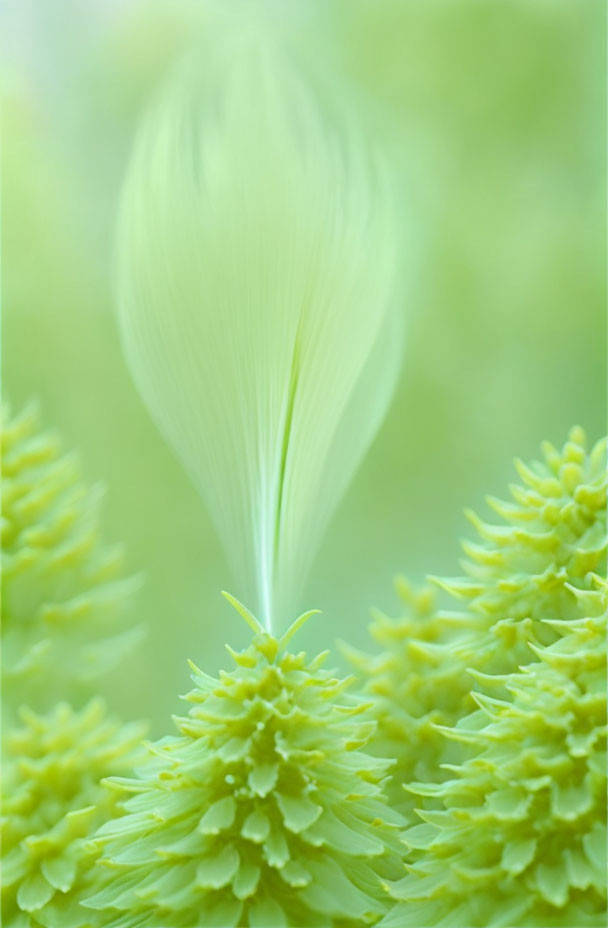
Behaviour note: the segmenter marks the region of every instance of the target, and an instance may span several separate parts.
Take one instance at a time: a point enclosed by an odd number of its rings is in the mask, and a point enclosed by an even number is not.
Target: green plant
[[[605,572],[606,542],[606,442],[600,440],[588,454],[583,430],[573,428],[561,452],[546,442],[543,446],[543,461],[531,465],[515,462],[524,486],[511,486],[512,503],[490,498],[489,503],[504,519],[503,525],[490,525],[469,513],[480,539],[475,543],[464,543],[466,577],[449,580],[433,577],[434,584],[448,593],[451,601],[439,604],[430,587],[416,593],[402,580],[398,588],[407,610],[403,617],[393,620],[377,612],[369,631],[385,650],[373,657],[346,649],[360,677],[365,694],[373,700],[373,714],[379,724],[371,746],[397,761],[390,798],[403,811],[411,813],[414,802],[402,789],[412,779],[431,782],[446,778],[441,765],[459,760],[463,750],[442,736],[437,726],[450,726],[473,710],[472,694],[489,675],[507,674],[536,659],[532,648],[547,646],[559,638],[558,626],[546,619],[568,621],[579,616],[576,591],[590,590],[594,571]],[[434,807],[438,804],[431,794],[422,801],[423,807]],[[494,680],[494,691],[500,695],[500,682]]]
[[[125,607],[138,581],[122,576],[122,549],[105,547],[100,538],[99,511],[101,488],[88,489],[82,481],[75,455],[63,454],[58,438],[39,430],[37,411],[32,406],[11,420],[5,409],[2,424],[2,658],[4,704],[16,707],[23,701],[48,707],[54,696],[63,695],[71,682],[86,679],[114,665],[139,636],[139,629],[123,628]]]
[[[305,617],[300,618],[279,641],[270,635],[239,605],[256,633],[250,645],[241,652],[229,651],[235,666],[215,680],[193,666],[194,688],[186,698],[190,704],[188,716],[175,719],[180,735],[167,737],[151,747],[148,759],[134,778],[115,782],[133,797],[124,802],[125,815],[103,825],[93,843],[102,853],[97,876],[104,887],[85,903],[103,912],[105,928],[226,926],[352,926],[376,921],[388,906],[382,882],[401,872],[399,832],[403,819],[386,805],[383,787],[391,761],[363,753],[375,725],[364,717],[365,704],[343,695],[351,680],[340,680],[321,668],[327,651],[309,662],[304,653],[293,654],[286,645]]]
[[[557,638],[551,645],[533,647],[536,658],[520,671],[497,677],[484,677],[484,689],[497,684],[507,692],[503,699],[484,693],[473,694],[480,709],[443,733],[468,747],[471,755],[461,764],[448,766],[451,778],[443,783],[413,783],[407,788],[417,797],[440,799],[440,811],[419,811],[423,823],[413,826],[403,836],[410,849],[407,877],[391,885],[392,897],[401,901],[383,923],[384,928],[443,926],[498,928],[505,926],[601,926],[606,924],[606,627],[608,599],[606,582],[591,576],[588,591],[570,590],[578,616],[565,621],[545,618],[546,625]]]
[[[461,613],[441,611],[437,609],[437,590],[430,586],[416,590],[402,577],[395,585],[405,611],[399,619],[393,619],[376,610],[369,634],[384,650],[372,657],[342,643],[342,648],[362,681],[365,695],[371,702],[371,713],[377,724],[368,749],[382,756],[395,758],[396,763],[388,789],[391,804],[410,817],[414,807],[413,797],[403,789],[403,784],[415,779],[430,781],[436,779],[441,762],[456,758],[459,752],[438,734],[436,725],[452,723],[474,707],[470,694],[471,680],[461,662],[451,656],[446,643],[454,638],[463,621]]]
[[[583,431],[574,428],[560,453],[546,442],[543,463],[516,466],[525,485],[511,488],[514,503],[491,502],[507,524],[492,527],[471,516],[482,543],[465,545],[467,579],[435,582],[464,605],[455,612],[433,606],[427,590],[416,597],[406,585],[401,588],[413,609],[408,617],[394,622],[378,615],[372,630],[387,650],[375,659],[358,656],[367,692],[373,699],[380,746],[389,736],[397,759],[396,788],[406,788],[411,800],[403,805],[414,825],[405,832],[407,876],[389,885],[397,905],[382,923],[387,928],[425,925],[482,928],[516,925],[604,925],[606,908],[605,851],[606,781],[606,613],[608,605],[605,577],[606,533],[606,442],[600,442],[587,454]],[[468,677],[471,701],[478,707],[471,713],[461,687]]]
[[[121,725],[107,714],[102,701],[94,700],[79,712],[62,702],[44,716],[21,707],[22,725],[7,732],[3,754],[2,813],[2,923],[8,928],[84,928],[91,923],[87,911],[79,905],[79,898],[87,882],[97,852],[86,841],[88,833],[116,812],[117,794],[104,788],[100,781],[109,775],[129,773],[143,730],[141,724]]]
[[[548,442],[542,444],[543,459],[528,466],[517,459],[516,467],[523,485],[510,486],[512,501],[505,502],[489,497],[488,502],[504,521],[501,525],[487,524],[470,511],[468,515],[479,535],[477,543],[464,543],[466,579],[435,580],[453,597],[462,602],[469,620],[457,643],[457,654],[467,665],[492,674],[506,673],[529,661],[531,656],[529,644],[548,645],[559,637],[557,630],[546,622],[547,618],[567,620],[579,616],[575,590],[590,589],[594,572],[605,575],[607,542],[606,525],[606,495],[608,483],[605,440],[599,441],[589,453],[582,428],[574,427],[560,452]]]
[[[2,604],[3,698],[2,803],[2,916],[8,928],[84,928],[91,923],[87,912],[78,902],[96,852],[85,844],[88,833],[115,812],[116,799],[99,782],[109,774],[128,773],[144,728],[139,724],[123,726],[109,716],[99,699],[78,710],[63,701],[50,709],[58,693],[74,695],[78,683],[119,660],[140,631],[116,629],[136,581],[121,578],[121,553],[102,546],[99,535],[99,491],[85,488],[73,456],[63,456],[57,438],[39,432],[37,414],[32,408],[2,425]],[[39,703],[47,707],[41,714],[28,707]]]

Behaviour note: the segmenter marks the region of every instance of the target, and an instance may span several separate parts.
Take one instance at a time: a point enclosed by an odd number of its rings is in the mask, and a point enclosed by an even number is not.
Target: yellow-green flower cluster
[[[80,712],[62,702],[46,715],[39,715],[22,707],[22,726],[7,733],[4,755],[7,759],[3,779],[2,874],[2,923],[8,928],[84,928],[90,924],[90,914],[78,903],[97,853],[85,841],[92,830],[117,811],[115,795],[99,783],[105,776],[130,772],[135,749],[143,733],[142,725],[123,726],[108,716],[101,700],[93,700]]]
[[[188,714],[175,720],[179,733],[139,750],[142,728],[114,722],[98,699],[77,711],[64,701],[40,715],[24,704],[44,694],[49,705],[58,686],[103,667],[109,652],[125,646],[114,624],[133,582],[120,579],[119,558],[99,542],[98,498],[85,489],[72,462],[49,436],[37,436],[35,416],[29,412],[3,426],[3,638],[9,711],[19,708],[20,725],[6,729],[3,756],[2,870],[3,922],[9,928],[352,928],[380,923],[385,928],[508,928],[606,925],[606,631],[608,611],[605,442],[587,454],[582,430],[574,429],[560,453],[546,443],[542,463],[517,466],[524,486],[511,487],[512,503],[490,501],[505,523],[491,526],[471,516],[481,541],[466,545],[466,577],[414,591],[404,580],[398,584],[406,615],[396,621],[377,613],[371,632],[384,651],[374,658],[350,651],[370,702],[346,692],[351,682],[322,669],[327,651],[312,660],[288,647],[304,616],[278,640],[233,600],[256,634],[248,648],[231,654],[234,666],[216,679],[194,667]],[[455,609],[438,602],[438,585],[450,596]]]
[[[468,620],[466,632],[458,643],[457,655],[468,665],[493,674],[510,672],[531,659],[529,644],[548,645],[559,637],[556,628],[545,623],[547,618],[568,620],[578,616],[578,607],[572,588],[589,590],[593,572],[605,575],[607,542],[606,525],[606,496],[608,481],[606,466],[606,442],[600,440],[588,454],[584,432],[578,427],[572,429],[563,449],[559,451],[546,441],[542,446],[543,460],[528,466],[516,460],[516,466],[523,485],[512,485],[510,503],[489,498],[488,502],[503,520],[503,524],[491,525],[468,513],[479,535],[479,542],[465,544],[467,579],[438,581],[450,594],[463,602]]]
[[[390,887],[394,898],[401,901],[382,925],[398,928],[429,926],[466,926],[470,928],[501,928],[505,926],[602,926],[606,924],[606,627],[608,598],[605,580],[588,579],[597,588],[573,594],[580,617],[564,621],[545,620],[554,633],[563,635],[549,646],[535,648],[537,659],[518,672],[495,678],[507,692],[506,698],[474,694],[480,710],[444,733],[469,747],[471,756],[461,764],[450,766],[451,778],[443,783],[413,783],[408,787],[415,796],[440,799],[440,811],[420,811],[421,822],[404,833],[411,852],[407,876]],[[489,690],[494,680],[490,676],[485,683]]]
[[[310,661],[260,629],[248,648],[238,653],[230,651],[235,667],[215,680],[194,667],[189,715],[175,720],[181,734],[165,738],[151,747],[149,758],[133,778],[116,783],[133,796],[124,802],[125,815],[100,828],[95,843],[102,852],[98,878],[105,885],[85,904],[102,911],[104,928],[191,928],[198,926],[273,928],[280,926],[325,926],[335,928],[374,923],[387,909],[388,898],[382,884],[402,873],[400,833],[404,820],[386,804],[383,787],[391,761],[371,757],[362,751],[374,728],[363,712],[365,705],[343,694],[350,680],[340,680],[321,668],[325,653]]]
[[[458,579],[433,578],[435,584],[448,592],[451,601],[438,605],[429,587],[416,594],[403,580],[397,586],[406,607],[405,615],[395,621],[377,612],[370,632],[384,650],[375,657],[349,652],[367,693],[374,700],[378,750],[384,753],[387,744],[396,760],[394,798],[398,804],[402,784],[412,780],[442,779],[439,763],[453,761],[459,752],[438,733],[435,725],[451,725],[474,708],[469,691],[480,688],[470,671],[495,674],[512,672],[535,658],[530,646],[547,646],[560,636],[546,618],[568,620],[578,614],[572,589],[589,590],[593,572],[605,574],[606,541],[606,443],[602,440],[588,454],[583,430],[574,427],[561,453],[548,443],[543,444],[543,461],[530,466],[515,462],[524,486],[511,486],[512,502],[488,501],[502,515],[505,525],[490,525],[468,513],[479,533],[478,543],[465,543],[467,577]]]
[[[104,546],[100,538],[99,511],[101,496],[99,488],[89,489],[83,484],[75,456],[63,453],[56,437],[40,432],[34,407],[11,419],[3,413],[1,481],[2,491],[2,658],[4,703],[17,707],[22,700],[47,707],[53,696],[62,695],[66,682],[90,677],[116,663],[139,632],[123,628],[124,608],[137,582],[122,575],[122,550]]]
[[[412,796],[403,789],[403,784],[415,779],[426,781],[435,780],[441,761],[456,759],[460,752],[438,735],[436,725],[449,725],[475,707],[470,694],[471,680],[464,668],[450,653],[448,642],[454,639],[462,623],[462,614],[437,610],[437,590],[429,585],[417,591],[404,578],[398,578],[397,589],[405,610],[401,619],[394,620],[377,611],[369,632],[383,650],[372,658],[347,646],[342,648],[364,681],[366,694],[372,701],[371,714],[378,724],[369,749],[378,755],[397,759],[387,791],[392,805],[409,815],[415,806]]]
[[[101,700],[94,700],[79,711],[63,700],[55,705],[56,695],[75,696],[76,683],[121,658],[134,632],[117,633],[116,626],[135,583],[121,578],[121,552],[103,547],[99,537],[99,494],[84,487],[73,457],[62,455],[57,439],[37,431],[37,415],[31,409],[2,425],[2,585],[3,703],[2,804],[2,924],[9,928],[89,928],[91,914],[78,903],[97,853],[86,844],[87,835],[115,811],[115,798],[100,782],[105,776],[129,772],[142,731],[141,725],[122,726],[107,715]],[[45,708],[41,714],[31,709],[41,703]]]
[[[394,793],[406,785],[410,800],[403,804],[413,825],[406,833],[408,876],[390,885],[397,904],[383,926],[416,926],[597,925],[605,923],[606,881],[600,850],[605,847],[606,745],[606,589],[605,584],[607,479],[604,441],[587,454],[583,432],[574,428],[561,452],[545,443],[543,463],[517,466],[523,485],[511,487],[513,503],[491,502],[506,524],[490,526],[471,515],[481,541],[467,546],[466,579],[435,582],[460,602],[456,611],[432,604],[427,590],[417,596],[403,586],[409,613],[396,622],[377,615],[372,632],[386,650],[377,658],[357,658],[366,690],[374,700],[380,751],[388,738],[397,760]]]

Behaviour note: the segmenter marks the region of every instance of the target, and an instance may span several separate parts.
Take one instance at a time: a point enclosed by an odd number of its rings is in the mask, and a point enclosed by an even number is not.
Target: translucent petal
[[[121,330],[127,358],[140,391],[156,423],[180,457],[205,498],[241,586],[240,596],[253,604],[267,626],[291,609],[326,523],[380,423],[393,390],[400,357],[400,320],[395,308],[396,246],[389,194],[381,165],[350,125],[332,129],[301,82],[275,53],[254,44],[231,54],[219,51],[185,68],[144,125],[126,183],[119,249]]]
[[[65,893],[72,887],[76,874],[76,865],[75,861],[62,855],[50,858],[46,858],[41,861],[41,871],[47,882],[56,889]]]
[[[305,797],[290,797],[277,794],[277,801],[286,827],[291,831],[297,833],[306,829],[318,819],[322,812],[322,808],[311,800]]]
[[[36,873],[27,878],[19,887],[17,895],[18,904],[21,909],[28,912],[33,912],[43,907],[52,897],[55,891],[42,875]]]
[[[228,828],[234,820],[236,812],[236,804],[233,796],[228,796],[220,799],[211,805],[203,815],[199,824],[198,828],[203,834],[214,835]]]
[[[278,777],[278,764],[258,764],[253,769],[249,775],[248,782],[251,789],[257,794],[262,797],[268,794],[275,785]]]
[[[204,859],[197,867],[197,882],[199,886],[210,889],[217,889],[229,883],[239,868],[239,852],[231,845],[227,845],[217,856]]]

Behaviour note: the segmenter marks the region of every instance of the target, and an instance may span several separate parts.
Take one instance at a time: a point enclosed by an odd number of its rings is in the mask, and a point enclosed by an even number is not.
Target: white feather
[[[401,347],[400,320],[395,298],[397,248],[388,187],[377,159],[347,121],[340,131],[323,119],[309,91],[277,55],[254,44],[186,67],[142,126],[125,186],[119,243],[119,304],[123,342],[136,383],[157,424],[181,458],[206,501],[238,578],[240,598],[252,603],[266,626],[289,619],[325,525],[380,423],[393,390]]]

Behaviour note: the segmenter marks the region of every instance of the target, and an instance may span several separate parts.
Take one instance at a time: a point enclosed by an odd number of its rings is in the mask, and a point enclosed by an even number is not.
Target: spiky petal
[[[79,903],[97,852],[86,843],[88,834],[117,811],[116,794],[101,786],[101,778],[130,772],[144,728],[140,724],[123,726],[108,715],[101,700],[95,700],[78,712],[63,702],[44,716],[21,708],[22,726],[7,732],[3,752],[2,803],[2,924],[7,928],[88,928],[91,916]]]
[[[470,692],[479,691],[492,680],[492,695],[503,696],[501,676],[537,660],[533,648],[548,646],[562,635],[557,626],[546,619],[568,621],[579,616],[578,592],[591,589],[593,571],[605,573],[606,545],[606,490],[608,482],[605,439],[588,452],[584,432],[579,427],[572,429],[561,451],[544,442],[542,462],[527,465],[516,463],[523,485],[511,486],[512,503],[489,500],[505,524],[490,525],[470,514],[479,534],[478,542],[465,544],[467,576],[455,579],[432,578],[449,596],[439,603],[429,587],[417,593],[402,580],[398,585],[406,610],[396,620],[377,613],[369,631],[384,650],[375,657],[349,652],[366,694],[371,699],[378,728],[370,747],[382,753],[390,751],[397,761],[391,799],[410,814],[414,803],[412,797],[400,798],[403,785],[413,779],[437,783],[448,776],[440,764],[458,762],[463,746],[442,736],[437,726],[452,726],[474,709]],[[436,808],[438,801],[431,793],[416,800],[423,808]]]
[[[125,815],[103,826],[94,840],[102,855],[98,878],[103,887],[85,904],[103,912],[105,928],[221,926],[320,926],[349,928],[376,920],[386,909],[387,898],[381,882],[401,872],[399,834],[401,818],[387,806],[382,788],[391,762],[363,753],[374,724],[362,717],[362,705],[344,693],[350,681],[337,679],[321,667],[325,654],[309,661],[304,653],[294,654],[273,637],[260,633],[243,652],[230,652],[235,666],[215,680],[194,667],[189,715],[175,720],[181,735],[165,738],[152,747],[149,758],[134,778],[119,783],[132,797],[124,803]]]
[[[407,876],[391,885],[391,894],[400,902],[382,924],[384,928],[443,926],[453,928],[504,928],[508,926],[602,926],[606,924],[606,630],[608,599],[606,581],[589,577],[590,591],[574,593],[579,614],[564,622],[546,622],[559,637],[551,645],[536,649],[537,660],[500,680],[508,695],[499,699],[487,693],[476,695],[480,711],[444,732],[447,736],[468,746],[469,759],[450,768],[450,779],[442,783],[413,783],[408,787],[415,797],[432,797],[441,803],[440,810],[420,812],[421,821],[404,834],[410,853]]]
[[[496,674],[513,670],[530,659],[529,644],[548,645],[558,637],[553,627],[544,623],[547,618],[567,620],[578,615],[576,591],[590,589],[590,576],[595,572],[604,575],[608,540],[606,525],[606,498],[608,483],[606,463],[606,440],[599,441],[589,453],[583,429],[574,427],[560,452],[547,442],[542,445],[543,459],[528,465],[516,460],[517,471],[522,483],[511,486],[512,501],[487,500],[504,522],[495,525],[485,522],[470,512],[469,516],[479,535],[478,542],[465,544],[467,578],[460,580],[437,580],[439,584],[462,603],[470,617],[469,631],[462,640],[458,653],[466,663],[480,670]]]
[[[377,655],[370,655],[344,645],[343,650],[350,661],[371,703],[371,715],[378,723],[368,748],[379,756],[394,757],[396,761],[389,787],[389,796],[392,804],[411,818],[415,804],[411,795],[403,790],[403,784],[415,779],[432,780],[438,777],[441,762],[458,759],[458,746],[448,744],[438,733],[436,726],[452,724],[475,707],[470,693],[472,681],[464,665],[452,655],[451,646],[466,619],[460,611],[448,612],[437,608],[437,589],[429,585],[416,590],[403,577],[395,584],[404,610],[397,619],[375,611],[369,634],[382,649]]]
[[[139,637],[139,631],[125,626],[125,608],[139,581],[123,576],[121,548],[107,548],[101,540],[99,513],[101,491],[84,485],[75,456],[63,453],[57,437],[40,431],[36,409],[31,407],[12,419],[3,409],[2,435],[2,647],[3,696],[6,706],[17,706],[25,698],[30,705],[47,706],[58,693],[64,695],[71,682],[88,678],[112,666]]]

